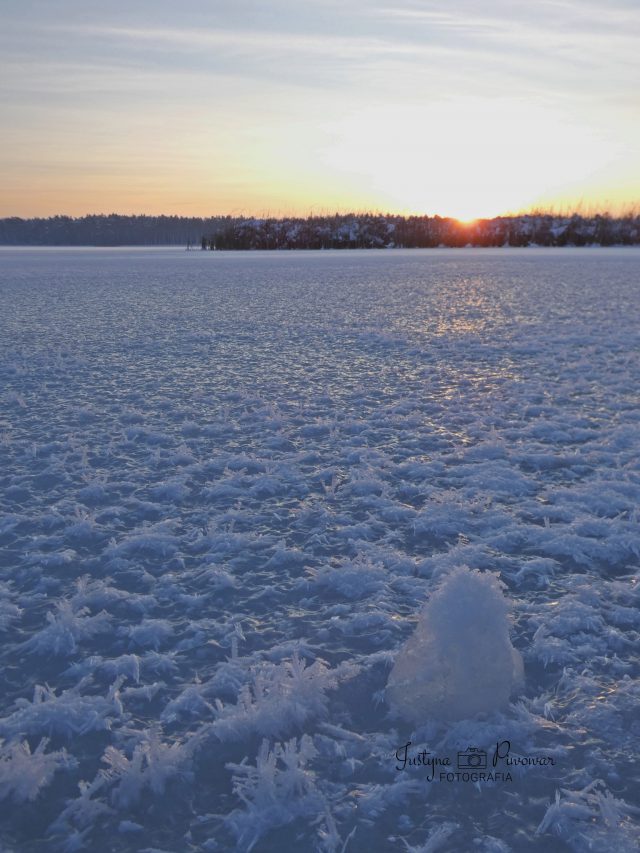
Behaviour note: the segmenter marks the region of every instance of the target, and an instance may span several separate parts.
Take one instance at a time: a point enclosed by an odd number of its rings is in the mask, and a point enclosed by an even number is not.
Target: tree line
[[[592,217],[537,214],[478,220],[468,223],[445,217],[349,214],[342,215],[276,219],[241,218],[226,219],[218,223],[216,228],[202,238],[202,249],[220,250],[411,248],[460,247],[469,245],[481,247],[504,246],[539,246],[631,245],[640,244],[640,216],[612,217],[600,214]]]
[[[130,215],[111,214],[107,215],[89,215],[77,218],[66,216],[26,219],[15,217],[0,219],[0,245],[89,246],[125,246],[200,245],[202,234],[214,232],[221,217],[197,217]]]
[[[500,217],[464,223],[452,218],[435,216],[405,216],[363,213],[300,217],[268,218],[219,216],[206,218],[170,216],[89,215],[77,218],[62,216],[26,219],[16,217],[0,219],[0,245],[98,246],[145,246],[178,245],[213,250],[416,248],[479,246],[540,246],[631,245],[640,244],[640,216],[633,214],[616,218],[603,213],[595,216],[540,214]]]

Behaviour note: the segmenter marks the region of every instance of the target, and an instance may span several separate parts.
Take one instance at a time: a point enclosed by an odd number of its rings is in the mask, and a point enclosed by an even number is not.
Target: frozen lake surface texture
[[[640,837],[639,534],[640,251],[632,249],[498,250],[216,254],[173,250],[4,250],[0,251],[1,572],[0,843],[3,851],[401,851],[493,853],[541,851],[637,851]]]

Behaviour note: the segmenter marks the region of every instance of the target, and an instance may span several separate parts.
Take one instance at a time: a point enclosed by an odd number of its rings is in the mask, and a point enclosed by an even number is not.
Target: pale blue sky
[[[639,157],[640,7],[637,2],[577,0],[558,2],[434,2],[331,0],[203,2],[56,0],[4,0],[0,48],[0,108],[3,142],[0,152],[1,216],[110,211],[197,214],[225,212],[278,213],[355,209],[437,212],[471,218],[541,204],[598,206],[631,203],[640,197]]]

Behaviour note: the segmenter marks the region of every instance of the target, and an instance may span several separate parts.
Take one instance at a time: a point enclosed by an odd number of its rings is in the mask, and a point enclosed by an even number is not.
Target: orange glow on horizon
[[[27,173],[12,172],[4,179],[0,216],[43,216],[112,213],[208,217],[217,215],[273,217],[321,215],[363,212],[451,217],[463,223],[534,211],[626,213],[640,197],[640,176],[629,175],[614,143],[603,133],[590,136],[549,107],[522,105],[507,98],[482,101],[459,96],[422,110],[399,104],[382,104],[321,119],[318,124],[297,123],[290,126],[284,138],[277,127],[255,136],[237,137],[234,126],[220,131],[214,117],[197,117],[203,142],[194,149],[191,120],[186,119],[166,148],[156,126],[143,120],[132,125],[130,136],[115,139],[103,150],[104,118],[94,117],[100,134],[85,148],[65,146],[56,133],[27,136],[22,141],[22,149],[31,160],[51,164]],[[476,137],[470,135],[476,126],[484,130]]]

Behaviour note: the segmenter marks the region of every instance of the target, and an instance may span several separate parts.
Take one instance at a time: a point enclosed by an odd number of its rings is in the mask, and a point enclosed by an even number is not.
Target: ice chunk
[[[509,635],[509,602],[503,595],[503,585],[495,573],[478,571],[461,566],[447,574],[424,608],[415,632],[400,651],[389,677],[386,694],[390,706],[402,716],[418,724],[426,722],[430,718],[453,720],[467,719],[479,713],[488,713],[505,707],[511,694],[517,690],[523,678],[522,657],[512,646]]]

